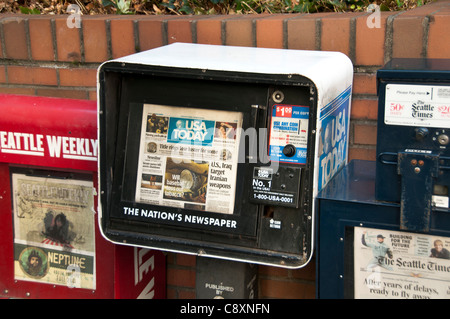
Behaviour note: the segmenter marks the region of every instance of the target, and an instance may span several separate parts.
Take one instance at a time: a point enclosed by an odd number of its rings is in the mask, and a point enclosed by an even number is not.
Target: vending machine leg
[[[258,294],[257,280],[258,276],[258,266],[253,264],[221,259],[209,258],[198,256],[196,263],[196,299],[256,299]]]

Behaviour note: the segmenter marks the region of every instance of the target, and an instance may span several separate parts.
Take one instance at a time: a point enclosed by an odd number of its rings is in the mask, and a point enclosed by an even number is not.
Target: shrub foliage
[[[73,9],[77,5],[81,14],[91,15],[96,14],[145,14],[149,15],[160,14],[174,14],[178,15],[195,14],[199,15],[216,14],[246,14],[277,13],[300,13],[333,12],[366,11],[376,5],[383,11],[408,10],[428,3],[435,0],[381,0],[375,1],[361,0],[247,0],[1,0],[0,5],[0,13],[8,12],[30,14],[62,14],[69,13],[67,9]]]

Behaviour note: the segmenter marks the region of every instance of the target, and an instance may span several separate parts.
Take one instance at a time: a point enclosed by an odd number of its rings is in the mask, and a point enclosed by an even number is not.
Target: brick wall
[[[348,55],[354,64],[354,82],[350,134],[350,159],[375,159],[377,108],[376,83],[376,70],[392,57],[411,57],[450,58],[450,1],[437,1],[431,4],[407,12],[381,12],[380,24],[371,29],[367,25],[368,13],[340,13],[210,16],[82,16],[80,28],[67,28],[67,16],[0,15],[0,93],[6,93],[88,99],[96,100],[96,69],[101,62],[174,42],[185,42],[277,48],[339,51]],[[259,266],[259,298],[315,298],[315,263],[313,261],[304,268],[297,270],[289,270],[264,266]],[[169,253],[167,274],[168,298],[195,298],[195,257],[186,255]]]

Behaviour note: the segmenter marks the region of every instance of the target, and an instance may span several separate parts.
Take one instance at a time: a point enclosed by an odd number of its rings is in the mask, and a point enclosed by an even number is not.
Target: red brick
[[[175,265],[176,263],[176,258],[177,254],[176,253],[168,252],[166,254],[166,261],[167,265]]]
[[[253,46],[253,26],[252,19],[253,19],[252,15],[237,18],[233,18],[226,20],[225,31],[226,38],[225,41],[226,45],[243,46]]]
[[[92,87],[96,87],[96,79],[97,69],[88,69],[75,68],[71,69],[59,69],[60,81],[60,86],[75,86]]]
[[[111,39],[112,57],[117,58],[125,56],[132,54],[136,52],[135,47],[134,33],[133,20],[129,19],[124,19],[119,18],[111,20],[110,28],[111,32]]]
[[[184,266],[188,266],[195,267],[196,263],[196,256],[192,255],[182,254],[178,254],[177,253],[176,258],[177,265]]]
[[[167,285],[175,285],[179,287],[195,287],[195,282],[196,272],[193,270],[187,269],[183,269],[169,268],[168,266],[167,273]]]
[[[79,62],[81,61],[80,36],[78,28],[69,28],[67,25],[67,18],[59,17],[55,19],[56,38],[57,44],[57,60],[62,61]]]
[[[162,36],[162,17],[157,19],[153,18],[153,19],[138,20],[139,39],[140,49],[142,51],[151,49],[162,46],[164,42]]]
[[[374,148],[366,148],[368,147],[363,148],[357,147],[359,148],[351,147],[349,149],[349,156],[348,160],[350,161],[354,159],[364,160],[368,160],[372,161],[376,160],[376,149]]]
[[[308,50],[316,50],[316,19],[309,18],[305,18],[304,19],[302,15],[301,18],[289,19],[287,22],[288,43],[287,45],[289,49]]]
[[[309,284],[309,283],[290,281],[281,281],[262,279],[259,281],[260,287],[260,294],[259,298],[267,298],[290,299],[315,299],[315,287],[314,283]]]
[[[57,80],[56,69],[52,68],[34,67],[12,66],[8,66],[8,83],[21,84],[46,85],[57,85]]]
[[[53,39],[51,27],[51,20],[47,19],[37,18],[30,18],[29,21],[30,46],[31,48],[31,56],[33,60],[52,61],[56,58],[55,57],[53,42]]]
[[[25,19],[17,17],[10,17],[2,19],[1,22],[3,25],[4,42],[5,44],[6,58],[15,59],[29,59],[28,50],[26,38],[25,25]]]
[[[355,94],[372,94],[376,95],[377,94],[376,79],[376,74],[374,73],[356,73],[354,74],[353,83],[353,88],[352,93]]]
[[[428,50],[427,50],[429,58],[450,58],[450,12],[444,12],[441,14],[437,14],[433,16],[429,26],[428,43]]]
[[[176,289],[170,287],[166,287],[166,298],[169,299],[178,299],[178,294]]]
[[[285,15],[272,15],[268,17],[262,18],[256,20],[256,43],[257,47],[274,48],[283,48],[283,22]]]
[[[377,135],[377,127],[376,125],[354,124],[354,144],[371,145],[376,145]]]
[[[420,58],[423,51],[423,16],[407,16],[399,15],[394,19],[393,26],[393,45],[392,58]]]
[[[289,270],[284,268],[277,267],[265,266],[262,265],[258,267],[258,273],[261,275],[269,276],[274,277],[282,277],[287,278],[289,274]]]
[[[357,18],[356,23],[355,52],[355,64],[360,65],[383,65],[384,63],[385,35],[387,18],[394,13],[388,12],[380,12],[379,26],[369,24],[378,22],[371,20],[371,14],[363,16]]]
[[[192,43],[191,20],[189,19],[179,19],[175,18],[173,19],[169,19],[167,23],[168,42],[169,44],[177,42]]]
[[[314,260],[311,260],[305,267],[298,269],[292,270],[292,278],[297,279],[307,280],[311,281],[311,284],[314,284],[315,279],[316,275],[315,270],[316,268]]]
[[[106,27],[105,18],[101,17],[101,18],[82,18],[83,39],[84,49],[85,62],[102,62],[108,60],[108,51],[107,42]]]
[[[75,90],[56,88],[37,88],[36,91],[36,95],[40,96],[53,97],[67,98],[78,99],[86,99],[87,97],[87,92],[84,90]]]
[[[359,98],[353,97],[352,101],[351,110],[351,119],[365,119],[376,120],[378,116],[378,101],[376,97],[368,98]]]
[[[28,95],[34,95],[35,93],[35,89],[33,88],[15,87],[0,87],[0,93],[3,94],[9,94]]]
[[[88,99],[91,100],[96,101],[97,99],[97,91],[95,90],[88,90]]]
[[[205,44],[209,44],[222,45],[222,23],[223,19],[227,18],[229,16],[225,16],[221,17],[217,17],[206,19],[202,19],[197,21],[197,43]]]
[[[343,14],[335,14],[322,18],[321,41],[321,50],[328,51],[337,51],[349,55],[350,51],[350,18],[354,16],[353,14],[341,13]]]
[[[178,292],[178,299],[195,299],[196,297],[196,295],[194,291],[190,290],[186,290],[180,289]]]
[[[0,66],[0,83],[6,83],[6,72],[5,74],[6,69],[5,66]]]

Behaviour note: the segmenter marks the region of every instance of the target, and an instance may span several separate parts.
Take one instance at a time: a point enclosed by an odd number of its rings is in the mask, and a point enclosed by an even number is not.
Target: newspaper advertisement
[[[137,171],[136,194],[136,202],[227,214],[233,214],[234,204],[240,133],[243,118],[242,113],[238,112],[210,110],[191,108],[144,104],[141,130],[140,151]]]
[[[389,125],[416,126],[442,128],[450,128],[450,86],[429,85],[393,84],[388,84],[386,88],[385,113],[384,122]]]
[[[300,164],[305,164],[307,155],[308,119],[309,121],[309,107],[292,105],[273,105],[272,116],[270,130],[270,143],[269,154],[272,160],[284,162],[288,162]],[[283,153],[283,148],[289,144],[295,146],[295,154],[292,156],[288,156]]]
[[[423,234],[355,227],[354,234],[354,286],[356,299],[445,299],[450,298],[450,238]]]
[[[93,182],[73,179],[59,179],[47,177],[29,176],[18,173],[12,173],[14,236],[14,279],[67,286],[73,288],[96,289],[95,257],[95,238],[94,193]]]

